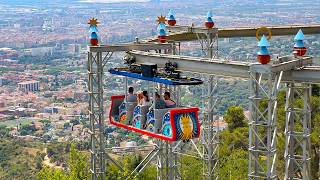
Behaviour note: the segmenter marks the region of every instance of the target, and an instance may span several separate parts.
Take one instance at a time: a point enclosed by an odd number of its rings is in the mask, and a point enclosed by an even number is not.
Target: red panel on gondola
[[[200,124],[198,118],[198,114],[199,108],[177,108],[179,109],[174,109],[170,110],[170,118],[171,124],[173,128],[172,129],[173,139],[180,140],[187,140],[195,138],[198,138],[200,135]]]
[[[125,97],[124,94],[120,96],[111,96],[111,104],[109,116],[110,123],[116,126],[127,129],[131,131],[134,131],[141,134],[160,139],[170,141],[184,140],[188,140],[194,138],[198,138],[200,134],[200,124],[198,118],[198,114],[199,108],[179,108],[171,109],[168,111],[170,114],[170,120],[172,135],[167,136],[161,132],[157,133],[143,129],[138,128],[131,125],[125,124],[120,122],[121,116],[119,112],[122,107],[120,107]]]

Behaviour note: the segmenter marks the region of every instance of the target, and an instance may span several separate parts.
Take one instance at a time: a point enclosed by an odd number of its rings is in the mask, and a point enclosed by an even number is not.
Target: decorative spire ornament
[[[294,39],[295,41],[294,48],[292,49],[294,49],[293,53],[295,54],[293,55],[300,56],[304,56],[306,54],[307,50],[307,48],[305,46],[303,40],[304,42],[304,38],[305,38],[303,33],[301,29],[300,29],[296,35]]]
[[[167,38],[166,35],[166,27],[165,23],[166,21],[165,17],[161,15],[162,16],[159,16],[157,21],[158,23],[158,28],[157,26],[158,34],[158,39],[160,43],[165,43]]]
[[[213,18],[213,16],[211,11],[208,11],[207,15],[207,19],[205,23],[206,28],[210,28],[209,29],[213,28],[215,24],[214,23],[212,16]]]
[[[270,59],[270,54],[267,48],[267,47],[271,46],[270,45],[266,37],[263,35],[261,39],[258,44],[258,46],[260,49],[257,56],[258,61],[262,64],[267,64],[269,63],[271,58]]]
[[[167,23],[169,24],[167,25],[174,26],[176,25],[176,21],[174,12],[171,8],[167,16],[168,18]]]
[[[90,35],[90,44],[93,46],[97,46],[99,44],[98,39],[97,31],[98,32],[97,26],[99,23],[96,18],[91,18],[93,19],[89,19],[88,24],[90,25],[89,30],[91,34]]]
[[[158,16],[157,23],[159,24],[163,23],[164,25],[166,21],[166,18],[162,15],[160,16]]]

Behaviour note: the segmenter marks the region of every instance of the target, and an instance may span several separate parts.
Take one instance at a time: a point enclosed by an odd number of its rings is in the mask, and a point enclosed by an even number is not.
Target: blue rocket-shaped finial
[[[304,38],[305,38],[303,33],[301,29],[300,29],[296,35],[294,39],[295,40],[304,40]]]
[[[213,15],[211,11],[208,11],[207,15],[207,19],[205,23],[205,26],[208,28],[213,28],[214,26]]]
[[[166,24],[165,26],[166,19],[165,17],[161,15],[162,16],[159,16],[157,21],[158,23],[158,28],[157,26],[158,34],[158,39],[160,43],[165,43],[166,41]]]
[[[90,25],[89,30],[90,34],[91,32],[90,37],[90,44],[93,46],[97,46],[98,44],[98,38],[97,31],[98,33],[97,25],[98,24],[100,23],[96,20],[98,19],[93,18],[89,20],[88,24]]]
[[[98,32],[97,25],[91,25],[89,29],[90,34],[91,33],[95,32],[96,34]]]
[[[167,14],[168,21],[167,19],[168,25],[173,26],[177,25],[176,24],[175,14],[173,10],[171,9],[170,8],[168,15]]]
[[[305,38],[303,33],[301,29],[300,29],[296,35],[294,39],[295,40],[294,49],[294,54],[298,56],[304,56],[306,54],[307,50],[307,48],[305,46],[303,40],[304,42],[304,38]]]
[[[270,45],[266,37],[264,36],[266,35],[263,35],[258,44],[258,47],[270,47]]]
[[[270,54],[267,48],[267,47],[271,46],[270,45],[266,37],[263,35],[260,41],[259,40],[258,46],[260,49],[258,53],[258,56],[257,57],[260,63],[263,64],[268,64],[270,61]]]
[[[166,42],[166,34],[167,36],[166,31],[166,27],[164,23],[163,22],[159,24],[157,29],[158,31],[158,36],[159,42],[164,43]]]
[[[159,31],[162,29],[164,29],[165,31],[166,27],[165,23],[161,22],[161,24],[160,22],[157,28],[158,32]]]

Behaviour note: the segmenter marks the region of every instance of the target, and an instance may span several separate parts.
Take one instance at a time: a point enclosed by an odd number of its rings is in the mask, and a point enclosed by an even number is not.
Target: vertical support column
[[[175,147],[180,143],[178,142],[171,142],[170,145],[169,149],[171,156],[169,158],[171,162],[170,168],[172,172],[172,174],[171,178],[174,179],[182,179],[181,176],[180,171],[179,171],[181,167],[181,155],[175,152],[174,152]],[[174,90],[176,103],[177,107],[181,107],[181,86],[174,86]]]
[[[202,39],[199,35],[199,34],[196,33],[196,35],[201,46],[202,50],[202,52],[204,56],[212,59],[213,58],[218,58],[218,28],[211,28],[213,29],[208,29],[206,35],[207,38],[206,39]]]
[[[286,112],[286,122],[285,133],[286,137],[285,144],[285,152],[284,156],[286,161],[285,166],[285,179],[287,179],[290,177],[294,177],[294,167],[291,160],[291,155],[295,154],[294,153],[293,151],[294,149],[293,144],[294,146],[293,139],[291,136],[291,130],[295,129],[294,128],[294,119],[292,115],[292,111],[294,99],[294,91],[293,86],[294,88],[294,83],[289,83],[287,84],[286,99],[286,104],[285,108]]]
[[[209,74],[208,81],[208,96],[203,99],[207,99],[207,106],[202,126],[202,133],[201,138],[204,148],[203,156],[205,165],[203,169],[204,173],[204,179],[209,179],[209,180],[218,178],[218,167],[219,169],[218,160],[218,156],[217,151],[218,153],[219,137],[218,132],[215,127],[214,122],[217,118],[214,118],[214,113],[215,105],[217,101],[217,97],[214,97],[218,83],[218,77],[213,76]],[[209,29],[207,36],[207,57],[210,59],[217,58],[218,54],[218,40],[217,29]]]
[[[168,142],[168,141],[161,140],[157,140],[157,144],[160,150],[157,156],[157,179],[160,180],[170,180],[181,179],[179,175],[178,166],[178,154],[174,152],[173,153],[173,148],[175,145],[175,143]],[[172,97],[173,95],[176,99],[177,106],[179,105],[180,101],[179,87],[175,86],[173,87],[169,86],[164,88],[169,91]],[[160,93],[162,93],[162,86],[160,83]],[[176,50],[171,53],[176,54]]]
[[[277,155],[276,152],[276,134],[277,130],[276,126],[277,116],[277,96],[283,72],[275,73],[271,73],[271,65],[253,64],[250,68],[250,77],[251,95],[249,98],[250,104],[249,108],[251,113],[249,120],[249,170],[248,175],[249,179],[277,179],[275,167]]]
[[[202,125],[202,131],[201,138],[204,148],[203,156],[204,160],[204,173],[205,179],[216,179],[220,176],[218,176],[219,161],[218,156],[219,136],[219,132],[218,132],[216,127],[215,126],[215,122],[218,121],[218,118],[214,116],[216,106],[218,99],[217,93],[217,89],[219,81],[219,78],[214,76],[209,76],[208,83],[208,94],[206,98],[207,100],[205,113],[204,118]]]
[[[166,168],[167,166],[166,170],[167,178],[165,179],[170,180],[174,180],[176,179],[176,175],[175,172],[176,174],[175,160],[176,154],[172,152],[172,147],[170,142],[166,141]]]
[[[125,93],[125,104],[128,100],[127,101],[128,93],[128,77],[124,77],[125,90],[124,95]]]
[[[157,139],[157,143],[159,148],[159,152],[157,158],[157,180],[174,180],[179,179],[176,163],[176,154],[173,152],[171,143],[166,141],[158,140]]]
[[[208,95],[207,99],[208,99],[206,111],[206,113],[204,117],[205,118],[202,125],[203,126],[202,131],[201,139],[203,143],[204,147],[204,152],[203,154],[205,166],[204,164],[204,171],[205,179],[217,179],[218,177],[217,168],[218,170],[218,158],[217,153],[219,141],[218,138],[218,133],[214,127],[214,121],[216,120],[214,117],[214,110],[217,99],[213,96],[216,90],[216,88],[218,84],[218,80],[217,78],[216,80],[214,76],[209,76],[208,85]]]
[[[93,53],[88,51],[88,77],[89,81],[88,85],[89,91],[89,109],[90,131],[91,147],[90,151],[91,155],[91,165],[90,170],[92,174],[92,180],[101,179],[105,179],[105,148],[104,125],[104,118],[103,95],[103,65],[104,65],[102,56],[102,52]]]
[[[311,110],[310,106],[311,90],[311,84],[296,84],[293,82],[287,83],[286,108],[286,125],[285,129],[286,141],[286,147],[284,156],[286,161],[285,166],[285,179],[296,179],[307,180],[311,179],[310,159],[311,143],[310,139],[311,129]],[[303,104],[296,104],[300,101]]]
[[[161,140],[155,140],[158,142],[156,142],[159,149],[159,152],[157,156],[157,180],[162,180],[164,176],[164,167],[163,152],[164,154],[163,149],[163,144]]]
[[[88,83],[89,101],[88,110],[90,125],[90,136],[91,146],[90,153],[91,157],[90,166],[90,170],[92,174],[92,180],[97,179],[96,173],[95,160],[96,162],[95,151],[96,153],[95,146],[95,139],[94,128],[91,127],[94,127],[94,104],[93,98],[94,100],[93,93],[93,70],[93,54],[89,52],[88,53],[87,69],[88,71]]]

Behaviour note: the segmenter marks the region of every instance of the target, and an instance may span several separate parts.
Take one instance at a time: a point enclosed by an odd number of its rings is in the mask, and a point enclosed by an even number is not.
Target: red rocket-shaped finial
[[[167,21],[168,25],[173,26],[177,25],[176,24],[175,14],[174,14],[173,10],[170,9],[170,10],[167,16],[168,20]]]
[[[269,63],[271,58],[270,59],[270,54],[267,48],[267,47],[271,46],[270,45],[266,37],[263,35],[261,39],[258,44],[258,47],[260,47],[260,51],[258,53],[257,57],[258,61],[262,64],[267,64]]]
[[[205,26],[210,29],[214,27],[214,24],[215,26],[212,16],[213,18],[213,16],[211,11],[208,11],[207,15],[207,19],[205,23]]]

